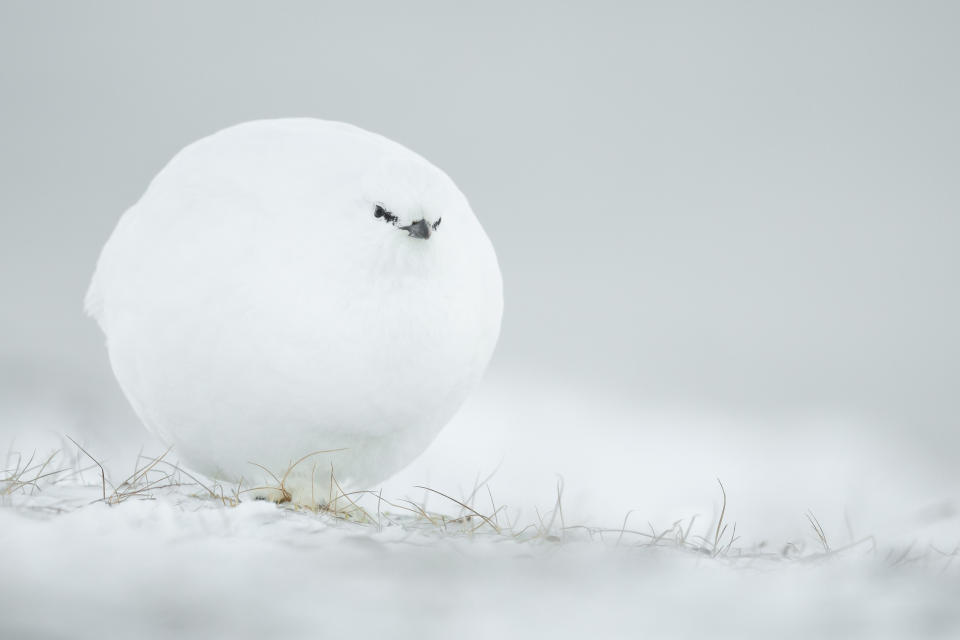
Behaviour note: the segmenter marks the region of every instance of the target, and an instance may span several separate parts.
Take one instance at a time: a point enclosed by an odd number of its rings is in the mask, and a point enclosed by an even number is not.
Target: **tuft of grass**
[[[99,472],[99,481],[96,485],[100,497],[88,503],[101,502],[110,505],[119,504],[130,499],[153,499],[155,492],[166,489],[201,488],[203,493],[191,493],[190,497],[205,497],[215,499],[227,506],[239,505],[239,496],[236,489],[231,496],[226,495],[222,486],[217,483],[206,482],[166,459],[171,450],[167,450],[155,457],[148,457],[138,454],[133,472],[119,483],[112,482],[101,461],[74,440],[66,436],[77,448],[78,454],[69,462],[60,450],[55,451],[42,461],[34,464],[35,453],[25,461],[19,453],[8,452],[7,463],[8,467],[0,478],[0,496],[11,496],[17,494],[36,495],[44,488],[66,484],[74,479],[82,486],[92,486],[84,482],[84,473],[96,468]],[[56,459],[69,466],[53,470],[49,470]],[[94,463],[85,467],[80,464],[81,454]]]
[[[20,454],[8,454],[7,463],[8,467],[4,472],[4,477],[0,478],[0,495],[10,495],[16,492],[28,490],[32,493],[40,490],[39,481],[63,473],[65,469],[47,471],[53,460],[59,455],[59,451],[55,451],[40,462],[34,464],[36,453],[31,454],[30,458],[24,462]],[[13,455],[17,458],[16,463],[10,468],[10,462]]]
[[[0,474],[0,503],[19,497],[20,508],[40,508],[58,513],[96,503],[115,506],[131,500],[153,500],[159,495],[173,495],[184,501],[203,500],[225,508],[237,507],[252,493],[267,493],[279,507],[381,532],[392,526],[407,533],[434,536],[483,537],[491,540],[533,544],[561,545],[572,540],[586,540],[614,546],[657,550],[666,549],[729,562],[766,560],[776,562],[805,562],[825,560],[858,548],[875,555],[878,543],[869,535],[838,547],[831,545],[823,526],[812,510],[804,514],[819,546],[808,550],[803,542],[786,541],[777,551],[763,542],[749,546],[741,545],[736,523],[729,520],[730,507],[725,486],[719,479],[719,516],[705,527],[698,527],[698,514],[659,528],[648,522],[645,529],[628,526],[636,510],[628,511],[617,529],[568,523],[563,503],[564,486],[562,479],[557,481],[553,503],[547,510],[535,509],[536,520],[523,525],[520,512],[512,514],[506,505],[497,505],[490,483],[495,471],[481,481],[479,474],[471,490],[458,497],[454,493],[423,485],[412,487],[423,492],[421,500],[402,497],[389,499],[380,491],[344,491],[331,463],[329,470],[329,492],[323,503],[313,494],[309,505],[296,505],[287,486],[292,471],[319,455],[340,450],[314,451],[290,463],[281,474],[251,461],[274,481],[269,485],[245,487],[242,479],[228,490],[219,482],[188,472],[170,459],[170,448],[153,457],[138,453],[131,473],[118,483],[112,482],[102,462],[71,438],[78,450],[72,459],[58,450],[42,458],[8,452],[5,468]],[[960,553],[960,545],[949,552],[933,547],[921,550],[910,544],[907,548],[889,550],[883,560],[893,566],[933,559],[944,562],[944,572]],[[29,499],[52,489],[68,486],[85,490],[85,500],[36,507]],[[442,508],[428,508],[428,497],[439,496]],[[95,469],[99,475],[96,482],[87,482],[84,474]],[[315,459],[310,470],[312,482],[321,471]],[[86,458],[91,464],[80,464]]]

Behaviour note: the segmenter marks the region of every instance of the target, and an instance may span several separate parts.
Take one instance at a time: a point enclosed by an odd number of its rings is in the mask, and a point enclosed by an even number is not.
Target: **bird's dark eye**
[[[374,215],[377,218],[382,218],[391,224],[397,221],[397,216],[388,211],[381,205],[376,205]]]
[[[442,218],[438,218],[433,224],[432,227],[435,231],[438,228],[442,220]]]

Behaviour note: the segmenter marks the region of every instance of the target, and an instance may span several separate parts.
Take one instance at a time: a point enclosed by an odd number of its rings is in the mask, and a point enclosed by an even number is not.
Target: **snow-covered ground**
[[[131,425],[128,438],[105,439],[83,431],[62,411],[24,407],[6,410],[3,435],[19,455],[7,457],[0,494],[0,637],[470,637],[646,637],[871,638],[960,637],[960,515],[957,508],[958,472],[915,443],[877,436],[877,426],[847,415],[734,415],[636,407],[619,395],[516,373],[496,372],[422,458],[382,486],[382,498],[356,495],[369,515],[367,522],[250,500],[234,505],[231,486],[217,499],[170,466],[175,452],[124,487],[120,482],[164,450]],[[98,468],[63,435],[75,438],[106,467],[108,486],[103,486]],[[447,498],[416,486],[427,486],[469,504],[491,524]],[[718,478],[728,496],[721,525],[716,527],[723,501]],[[45,452],[62,450],[41,472]],[[66,471],[22,483],[59,468]]]

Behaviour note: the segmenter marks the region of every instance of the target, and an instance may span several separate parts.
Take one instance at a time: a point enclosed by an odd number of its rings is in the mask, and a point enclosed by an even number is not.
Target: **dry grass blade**
[[[480,488],[486,487],[489,493],[489,488],[488,484],[499,470],[502,463],[502,460],[493,471],[481,481],[479,481],[479,473],[472,492],[465,501],[467,504],[473,504],[476,494]],[[491,500],[492,502],[492,495]]]
[[[830,553],[831,549],[824,531],[821,524],[812,511],[808,511],[806,517],[822,546],[825,553]]]
[[[280,494],[280,498],[274,501],[280,504],[292,502],[293,497],[289,489],[287,489],[286,482],[293,470],[307,459],[318,455],[337,452],[346,450],[344,447],[339,449],[323,450],[314,451],[303,456],[290,464],[285,471],[282,477],[278,476],[267,467],[257,462],[249,461],[247,463],[255,466],[267,473],[276,482],[276,486],[270,487],[259,486],[242,491],[238,491],[238,494],[252,491],[265,490],[275,491]],[[315,467],[311,475],[311,498],[313,501],[313,489],[312,485],[315,471]],[[331,491],[332,491],[334,480],[331,472]],[[331,494],[328,498],[328,503],[334,499]]]
[[[432,525],[436,526],[437,524],[436,520],[420,505],[410,500],[405,498],[401,498],[400,500],[407,503],[412,507],[411,511],[429,521]]]
[[[88,452],[72,438],[70,436],[66,436],[70,441],[74,443],[78,448],[81,451],[95,463],[99,468],[101,472],[102,486],[102,499],[105,503],[107,502],[106,483],[107,485],[105,470],[101,463]]]
[[[713,546],[714,556],[718,553],[719,542],[722,534],[725,529],[724,520],[727,503],[727,496],[723,485],[719,478],[716,479],[721,489],[722,495],[722,507],[714,535]]]
[[[157,463],[168,466],[177,473],[184,475],[194,482],[198,486],[205,490],[212,498],[221,500],[226,505],[234,499],[229,499],[224,496],[222,486],[219,494],[196,477],[178,465],[162,459]],[[239,482],[237,489],[234,493],[239,492]],[[228,506],[236,506],[236,504],[231,504]]]
[[[287,469],[283,476],[279,481],[282,487],[283,487],[292,470],[304,461],[313,456],[343,451],[347,448],[337,448],[339,449],[325,450],[320,450],[309,453],[303,456],[291,464]],[[275,480],[276,476],[274,476]]]
[[[698,516],[692,516],[688,525],[686,529],[682,532],[681,539],[681,543],[685,544],[689,536],[695,522]]]
[[[272,487],[268,487],[260,486],[251,488],[244,491],[242,493],[258,490],[268,489],[280,493],[280,499],[275,501],[278,503],[286,503],[291,501],[292,497],[290,493],[285,488],[282,480],[278,477],[268,468],[256,462],[248,461],[248,463],[261,469],[271,476],[276,482],[278,486]]]
[[[20,489],[31,488],[31,493],[40,490],[39,480],[63,473],[67,469],[62,469],[46,472],[47,468],[60,451],[56,451],[51,454],[41,463],[36,465],[32,464],[37,453],[32,454],[27,463],[23,464],[22,456],[17,455],[17,464],[12,468],[5,471],[8,475],[0,481],[5,485],[0,491],[0,495],[9,495]],[[26,477],[32,473],[32,477]]]
[[[418,488],[426,490],[441,496],[457,504],[479,517],[498,533],[501,533],[500,528],[486,516],[485,516],[466,504],[444,493],[428,487],[420,485],[416,485],[416,488]]]
[[[635,510],[631,510],[626,513],[616,542],[616,546],[619,546],[623,537],[623,536],[626,531],[626,527],[628,520],[630,516]]]
[[[135,469],[134,473],[123,482],[121,486],[125,484],[130,485],[135,485],[159,464],[163,461],[165,457],[169,454],[173,447],[168,447],[161,455],[154,458],[146,465],[139,469]]]
[[[365,491],[352,492],[350,493],[344,492],[341,486],[337,480],[334,473],[333,465],[331,464],[331,476],[332,485],[335,486],[339,493],[333,501],[329,502],[326,506],[326,510],[352,520],[351,517],[351,511],[339,510],[334,510],[331,506],[342,498],[346,499],[353,508],[353,512],[358,512],[363,516],[366,521],[373,522],[372,518],[367,511],[357,504],[354,500],[349,497],[353,494],[366,493]]]
[[[561,539],[565,534],[566,526],[562,506],[563,483],[562,479],[558,479],[556,491],[557,491],[557,496],[550,526],[552,528],[555,517],[559,515],[561,527]]]
[[[161,478],[150,480],[150,473],[162,462],[172,449],[169,448],[160,455],[149,460],[146,465],[136,467],[133,473],[116,487],[108,499],[108,503],[117,504],[131,497],[142,496],[151,490],[179,486],[180,482],[175,479],[172,473],[164,473]],[[138,463],[142,456],[138,455]],[[163,481],[168,483],[162,486]]]

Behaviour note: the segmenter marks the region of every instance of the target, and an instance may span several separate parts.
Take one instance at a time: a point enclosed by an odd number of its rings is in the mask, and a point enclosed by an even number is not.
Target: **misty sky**
[[[580,7],[485,2],[470,10],[442,3],[387,3],[107,2],[7,2],[0,5],[0,287],[0,353],[7,376],[52,381],[86,380],[117,399],[98,328],[81,314],[83,294],[100,248],[124,209],[136,201],[154,174],[185,144],[233,123],[256,118],[304,115],[348,121],[398,140],[446,170],[466,193],[497,248],[505,283],[505,321],[495,365],[548,370],[588,384],[608,384],[651,404],[857,411],[942,436],[957,432],[960,327],[960,72],[959,5],[947,2],[658,3],[582,3]]]

